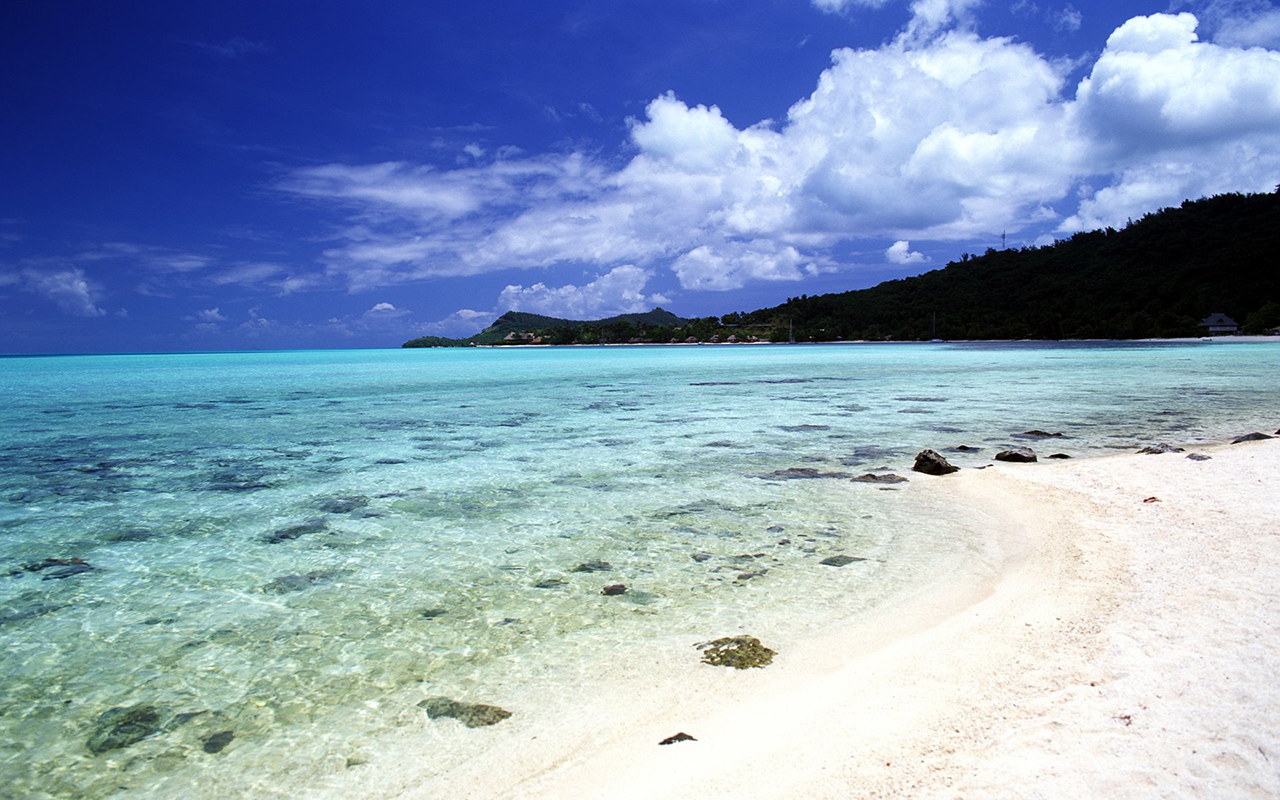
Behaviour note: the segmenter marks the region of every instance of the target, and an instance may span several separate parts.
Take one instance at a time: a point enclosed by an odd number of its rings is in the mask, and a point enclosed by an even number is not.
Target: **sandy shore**
[[[489,729],[431,726],[442,750],[476,736],[473,757],[418,779],[394,780],[395,768],[339,781],[378,796],[498,798],[843,798],[856,797],[1023,798],[1280,797],[1280,505],[1280,440],[1201,448],[1212,459],[1194,462],[1181,454],[1124,456],[1032,465],[1004,465],[933,479],[917,477],[923,491],[941,493],[992,529],[997,568],[933,585],[853,626],[794,643],[768,669],[733,671],[696,665],[683,641],[609,677],[629,689],[624,697],[548,698],[539,712]],[[410,736],[396,761],[423,750],[422,738]],[[698,740],[658,747],[660,739],[684,731]]]

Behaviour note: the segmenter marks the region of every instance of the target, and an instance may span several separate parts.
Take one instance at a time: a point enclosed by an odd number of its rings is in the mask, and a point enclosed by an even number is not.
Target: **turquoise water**
[[[796,635],[865,609],[934,571],[981,557],[981,531],[965,530],[914,479],[891,487],[852,483],[848,476],[889,469],[908,476],[914,453],[928,446],[971,468],[1010,444],[1080,456],[1127,450],[1158,441],[1193,443],[1275,428],[1280,394],[1280,344],[881,345],[405,350],[22,358],[0,359],[0,689],[0,784],[14,797],[273,796],[274,780],[302,786],[316,765],[372,746],[426,695],[480,698],[650,638],[685,635],[705,639],[746,626]],[[90,746],[110,708],[153,707],[151,735],[122,747]],[[840,553],[866,559],[840,569],[818,563]],[[829,477],[783,479],[790,468],[811,469]],[[1065,435],[1043,441],[1017,435],[1033,428]],[[626,595],[600,595],[611,583],[628,585]],[[962,443],[981,452],[946,452]]]

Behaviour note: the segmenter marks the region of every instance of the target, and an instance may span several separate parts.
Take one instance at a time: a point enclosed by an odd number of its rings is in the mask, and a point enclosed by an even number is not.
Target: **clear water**
[[[969,445],[981,453],[945,453],[963,468],[984,464],[995,450],[1016,444],[1083,457],[1163,441],[1193,443],[1276,426],[1280,391],[1280,344],[875,345],[343,351],[0,359],[0,786],[13,797],[269,796],[276,780],[302,786],[315,766],[375,742],[425,695],[483,698],[648,639],[681,636],[708,638],[746,626],[785,638],[856,613],[935,571],[982,558],[981,531],[963,529],[916,479],[890,490],[837,477],[888,468],[907,476],[916,451]],[[105,711],[154,704],[164,729],[135,744],[94,754],[88,746]],[[771,473],[797,466],[838,476],[784,481]],[[867,559],[837,570],[818,563],[836,553]],[[211,736],[229,730],[234,738],[222,751],[205,752]],[[1064,437],[1031,441],[1015,435],[1035,428]],[[76,558],[93,567],[65,564],[35,569],[46,559]],[[614,582],[630,587],[621,597],[599,594]],[[608,569],[574,571],[596,560]]]

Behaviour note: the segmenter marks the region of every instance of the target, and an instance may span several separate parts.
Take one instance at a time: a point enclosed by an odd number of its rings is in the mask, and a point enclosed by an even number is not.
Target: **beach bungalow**
[[[1199,327],[1207,329],[1207,333],[1211,334],[1234,334],[1238,332],[1238,325],[1234,320],[1222,313],[1214,313],[1199,323]]]

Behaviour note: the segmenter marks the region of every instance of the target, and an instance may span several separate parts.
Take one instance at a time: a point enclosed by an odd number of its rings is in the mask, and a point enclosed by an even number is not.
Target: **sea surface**
[[[386,350],[0,358],[0,795],[27,798],[303,796],[310,777],[351,767],[393,729],[434,723],[415,704],[430,695],[472,701],[519,696],[519,686],[652,639],[709,638],[747,628],[802,634],[875,606],[939,570],[982,559],[981,537],[917,487],[932,479],[909,471],[916,451],[932,447],[963,468],[976,468],[1010,445],[1079,457],[1135,450],[1147,444],[1219,441],[1280,423],[1280,343],[899,344]],[[893,472],[910,479],[904,484],[856,483],[851,477]],[[838,554],[860,559],[838,567],[820,562]]]

